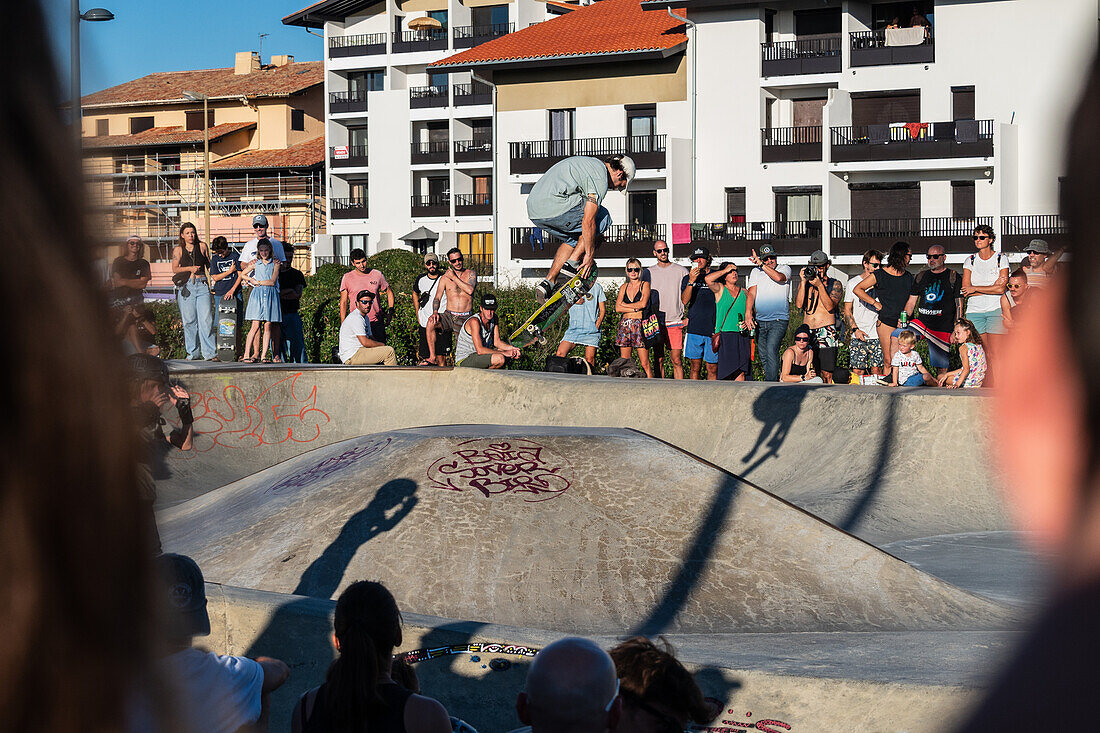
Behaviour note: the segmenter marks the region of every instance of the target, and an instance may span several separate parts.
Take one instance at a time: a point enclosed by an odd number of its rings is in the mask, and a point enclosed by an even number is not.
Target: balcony
[[[738,222],[710,224],[691,224],[691,242],[673,245],[674,257],[687,257],[696,246],[706,246],[713,257],[748,257],[764,243],[772,244],[779,256],[790,257],[807,257],[814,251],[822,248],[822,221],[784,221],[778,222]]]
[[[980,225],[993,226],[993,217],[979,217],[967,219],[933,218],[865,219],[861,220],[834,220],[830,221],[831,251],[832,255],[861,255],[870,248],[885,252],[897,241],[906,241],[914,252],[923,252],[933,244],[942,245],[948,254],[966,254],[974,251],[973,242],[974,227]]]
[[[418,86],[420,87],[409,87],[410,99],[410,108],[431,108],[446,107],[448,104],[448,86]]]
[[[913,123],[890,125],[885,124],[841,127],[833,127],[831,131],[832,162],[846,162],[935,159],[942,158],[993,157],[993,120],[960,120],[953,122]]]
[[[491,162],[492,158],[492,142],[488,140],[476,140],[472,141],[454,141],[454,163],[479,162]]]
[[[445,164],[449,162],[450,143],[446,141],[440,142],[415,142],[411,144],[411,155],[410,160],[412,164]]]
[[[930,63],[935,62],[935,48],[932,27],[922,29],[916,28],[854,32],[850,32],[850,56],[849,63],[851,67]],[[910,37],[915,33],[917,38]]]
[[[613,225],[604,233],[603,240],[597,251],[597,259],[604,258],[651,257],[654,244],[658,239],[667,241],[665,224],[654,225]],[[561,240],[532,227],[512,227],[511,232],[511,254],[513,258],[532,260],[552,259]]]
[[[335,146],[330,149],[330,163],[332,168],[368,166],[368,146],[362,145],[360,146]]]
[[[473,47],[486,42],[513,32],[514,28],[514,23],[503,23],[481,26],[457,26],[453,28],[453,44],[455,49]]]
[[[329,58],[338,58],[386,53],[386,33],[381,33],[344,36],[330,36],[329,41]]]
[[[450,215],[450,197],[447,193],[440,195],[424,195],[411,197],[411,217],[445,217]]]
[[[556,163],[570,156],[588,156],[600,158],[622,154],[629,155],[634,161],[638,169],[649,168],[665,168],[665,155],[666,135],[645,135],[564,140],[548,140],[510,143],[510,173],[515,174],[542,174]]]
[[[822,161],[822,128],[818,126],[801,126],[803,127],[765,128],[761,130],[761,163],[816,161]]]
[[[368,205],[366,200],[359,199],[337,198],[332,198],[329,203],[329,209],[328,214],[331,219],[364,219],[368,218]]]
[[[839,73],[842,66],[840,34],[810,38],[761,44],[761,73],[763,77],[829,73]]]
[[[1068,232],[1063,216],[1058,215],[1019,215],[1001,217],[1000,238],[1000,247],[1002,251],[1019,251],[1029,244],[1032,239],[1040,238],[1046,241],[1053,251],[1069,245]]]
[[[401,31],[393,33],[393,40],[392,49],[394,53],[441,50],[446,50],[448,46],[448,39],[447,28],[425,28],[416,30]]]
[[[366,113],[368,109],[367,91],[344,91],[342,92],[330,92],[330,99],[329,110],[330,114],[351,113]]]
[[[484,193],[482,194],[457,194],[454,196],[455,204],[455,216],[463,216],[492,215],[492,193]]]
[[[466,106],[488,104],[492,104],[492,94],[491,87],[486,84],[476,81],[471,83],[457,84],[454,85],[454,102],[455,106]]]

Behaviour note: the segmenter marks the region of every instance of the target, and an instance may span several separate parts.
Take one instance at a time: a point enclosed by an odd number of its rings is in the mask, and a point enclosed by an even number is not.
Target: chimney
[[[235,75],[246,75],[254,71],[260,70],[260,58],[258,52],[237,52],[235,56]]]
[[[273,55],[271,58],[271,67],[279,67],[294,63],[294,55]]]

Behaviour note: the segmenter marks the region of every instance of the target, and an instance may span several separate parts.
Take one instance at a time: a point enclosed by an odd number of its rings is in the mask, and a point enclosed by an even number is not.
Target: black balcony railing
[[[446,28],[425,28],[425,29],[401,31],[393,33],[393,42],[392,49],[394,53],[440,50],[445,50],[448,46],[448,33]]]
[[[477,81],[470,83],[454,84],[454,102],[455,106],[464,106],[486,104],[492,104],[491,86]]]
[[[841,71],[841,35],[833,35],[761,44],[761,75],[766,77],[805,74],[836,73]]]
[[[923,31],[923,40],[917,44],[897,45],[902,39],[897,37],[903,34],[888,34],[885,29],[853,32],[849,33],[850,47],[849,65],[853,67],[924,63],[931,63],[935,61],[935,47],[932,27],[925,27]],[[907,34],[913,29],[897,29]]]
[[[652,247],[657,240],[666,240],[667,225],[659,224],[647,225],[630,224],[626,225],[613,225],[604,233],[602,242],[599,246],[599,254],[601,258],[652,257]],[[513,227],[511,231],[511,253],[513,258],[524,259],[552,259],[561,240],[546,233],[540,229],[529,227]]]
[[[949,254],[973,252],[973,230],[978,225],[993,226],[993,217],[980,217],[961,219],[940,217],[935,218],[905,218],[834,220],[830,221],[831,251],[834,255],[861,255],[869,249],[888,250],[896,240],[906,241],[914,252],[923,252],[933,244],[942,245]]]
[[[761,130],[761,159],[763,163],[805,161],[822,161],[822,126],[801,126],[799,127],[773,128],[765,128]]]
[[[329,217],[333,219],[339,219],[368,218],[368,205],[366,199],[348,198],[334,198],[330,200]]]
[[[1032,239],[1040,238],[1046,241],[1052,250],[1058,249],[1068,245],[1068,232],[1064,218],[1059,215],[1016,215],[1001,217],[1000,246],[1003,251],[1019,251],[1029,244]]]
[[[489,140],[475,140],[471,141],[454,141],[454,160],[456,163],[465,162],[483,162],[492,160],[492,142]]]
[[[382,54],[386,52],[386,33],[376,33],[374,34],[365,34],[341,36],[330,36],[329,41],[329,58],[337,58],[362,55]]]
[[[514,28],[513,22],[478,26],[457,26],[452,29],[455,48],[469,48],[513,32]]]
[[[415,217],[441,217],[450,215],[450,196],[447,194],[439,195],[420,195],[411,197],[411,215]]]
[[[409,88],[411,108],[421,108],[444,107],[448,105],[448,86],[419,86]]]
[[[564,140],[546,140],[510,143],[511,174],[542,173],[555,163],[567,157],[576,156],[604,157],[623,154],[631,156],[638,168],[665,168],[666,135],[644,135]]]
[[[831,150],[833,162],[900,160],[971,157],[992,157],[994,144],[994,124],[992,120],[960,120],[952,122],[917,122],[900,125],[870,125],[835,127],[831,128]]]
[[[434,141],[430,142],[415,142],[411,143],[411,161],[413,164],[436,163],[445,163],[449,162],[450,143],[447,141]]]
[[[492,215],[492,192],[487,193],[471,194],[456,194],[454,197],[456,216],[482,215]]]
[[[691,224],[691,241],[673,245],[674,257],[687,257],[695,246],[706,246],[713,257],[748,257],[765,242],[772,244],[778,255],[798,257],[807,256],[822,246],[822,222],[817,220],[804,221],[701,223]]]
[[[368,146],[362,145],[360,146],[335,146],[330,148],[331,162],[332,167],[343,167],[364,166],[368,164]]]
[[[368,93],[365,91],[342,91],[340,92],[331,92],[329,96],[330,100],[329,110],[331,114],[361,112],[365,113],[368,109]]]

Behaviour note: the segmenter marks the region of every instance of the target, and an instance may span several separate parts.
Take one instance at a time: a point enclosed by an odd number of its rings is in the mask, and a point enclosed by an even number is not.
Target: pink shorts
[[[674,350],[683,350],[683,326],[680,324],[669,326],[662,324],[661,329],[662,345]]]

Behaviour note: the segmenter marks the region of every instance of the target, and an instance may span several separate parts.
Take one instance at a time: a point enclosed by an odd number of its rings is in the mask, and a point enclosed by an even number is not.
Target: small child
[[[921,357],[914,349],[918,336],[913,330],[905,329],[898,337],[898,350],[894,355],[891,362],[892,372],[891,384],[897,386],[914,387],[935,384],[935,380],[924,366]]]
[[[940,376],[939,385],[950,388],[974,388],[981,387],[987,372],[987,361],[980,335],[972,322],[966,319],[959,319],[956,324],[951,337],[952,343],[960,344],[961,369],[947,372]]]

